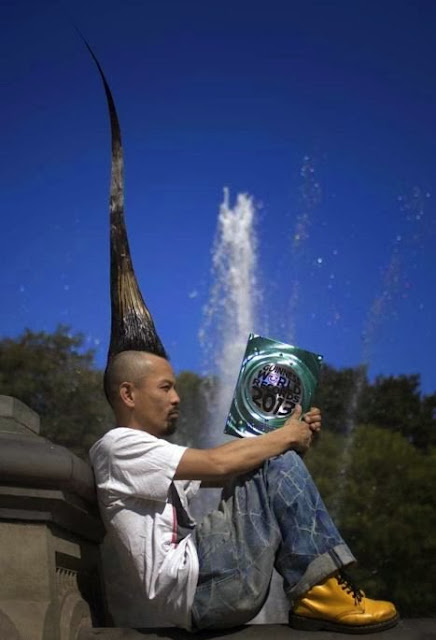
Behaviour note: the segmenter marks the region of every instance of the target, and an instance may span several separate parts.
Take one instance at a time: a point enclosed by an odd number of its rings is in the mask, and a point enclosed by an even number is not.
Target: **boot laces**
[[[356,604],[360,603],[364,595],[363,591],[357,587],[357,586],[347,573],[342,570],[337,574],[337,580],[342,589],[353,596]]]

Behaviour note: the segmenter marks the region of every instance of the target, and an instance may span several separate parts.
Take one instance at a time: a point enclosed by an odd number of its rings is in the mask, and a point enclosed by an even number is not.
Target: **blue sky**
[[[270,336],[288,341],[290,324],[295,324],[298,345],[322,354],[333,366],[353,366],[368,359],[371,375],[421,373],[423,392],[435,392],[435,303],[436,89],[436,5],[430,1],[367,2],[362,0],[245,2],[94,0],[61,3],[17,0],[3,3],[1,32],[2,130],[2,251],[0,336],[16,336],[26,328],[51,331],[62,322],[83,333],[103,366],[109,338],[108,196],[110,165],[110,134],[104,94],[95,67],[71,23],[77,24],[95,49],[112,88],[121,123],[125,156],[126,220],[138,282],[176,369],[202,370],[204,361],[197,337],[211,284],[211,251],[223,189],[228,186],[233,200],[239,192],[250,193],[258,204],[259,274]],[[291,251],[297,220],[303,214],[301,166],[307,155],[322,193],[319,203],[309,212],[308,236],[297,255]],[[300,286],[298,305],[289,319],[289,302],[296,279]],[[367,331],[369,346],[362,346],[362,333]]]

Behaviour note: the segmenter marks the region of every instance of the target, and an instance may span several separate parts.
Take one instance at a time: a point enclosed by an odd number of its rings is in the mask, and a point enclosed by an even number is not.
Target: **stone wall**
[[[92,626],[103,627],[107,618],[105,612],[98,547],[105,533],[98,514],[92,471],[89,466],[65,448],[55,445],[39,435],[39,416],[15,398],[0,395],[0,640],[76,640],[81,630]]]

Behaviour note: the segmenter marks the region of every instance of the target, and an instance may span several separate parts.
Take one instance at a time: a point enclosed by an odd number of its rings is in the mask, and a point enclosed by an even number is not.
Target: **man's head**
[[[118,354],[111,360],[106,369],[104,382],[106,396],[114,411],[119,426],[126,426],[146,431],[158,437],[169,435],[175,431],[180,399],[175,389],[175,376],[171,366],[166,359],[151,353],[140,351],[125,351]]]

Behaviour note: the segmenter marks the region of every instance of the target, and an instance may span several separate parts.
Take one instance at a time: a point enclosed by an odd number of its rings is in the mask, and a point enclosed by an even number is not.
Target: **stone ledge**
[[[309,632],[292,629],[285,625],[248,625],[243,627],[229,631],[221,630],[197,633],[193,634],[186,631],[173,628],[159,629],[137,630],[121,628],[104,628],[82,629],[77,640],[195,640],[330,640],[343,640],[348,637],[355,638],[356,634],[350,634],[326,632]],[[365,637],[375,640],[436,640],[436,618],[400,620],[397,626],[383,632],[369,634]]]
[[[91,467],[67,449],[61,446],[39,437],[31,438],[18,434],[2,434],[0,444],[0,484],[15,484],[21,486],[56,488],[62,488],[78,495],[91,504],[96,504],[96,496],[94,478]]]
[[[34,487],[60,489],[76,494],[89,503],[93,505],[97,503],[93,472],[88,464],[63,446],[57,445],[38,435],[39,431],[39,416],[17,398],[0,395],[0,485],[14,485],[24,487]]]
[[[93,474],[90,466],[67,449],[38,435],[39,417],[16,398],[0,396],[0,640],[77,640],[79,629],[108,623],[101,576],[99,545],[104,535],[104,528],[99,515]]]
[[[50,489],[32,488],[0,485],[0,521],[20,522],[38,522],[56,525],[86,540],[98,543],[102,541],[105,532],[96,505],[91,505],[83,500],[78,496],[58,489]]]
[[[0,395],[0,431],[9,432],[20,432],[29,435],[39,434],[40,430],[40,419],[39,415],[18,399],[10,396]]]

